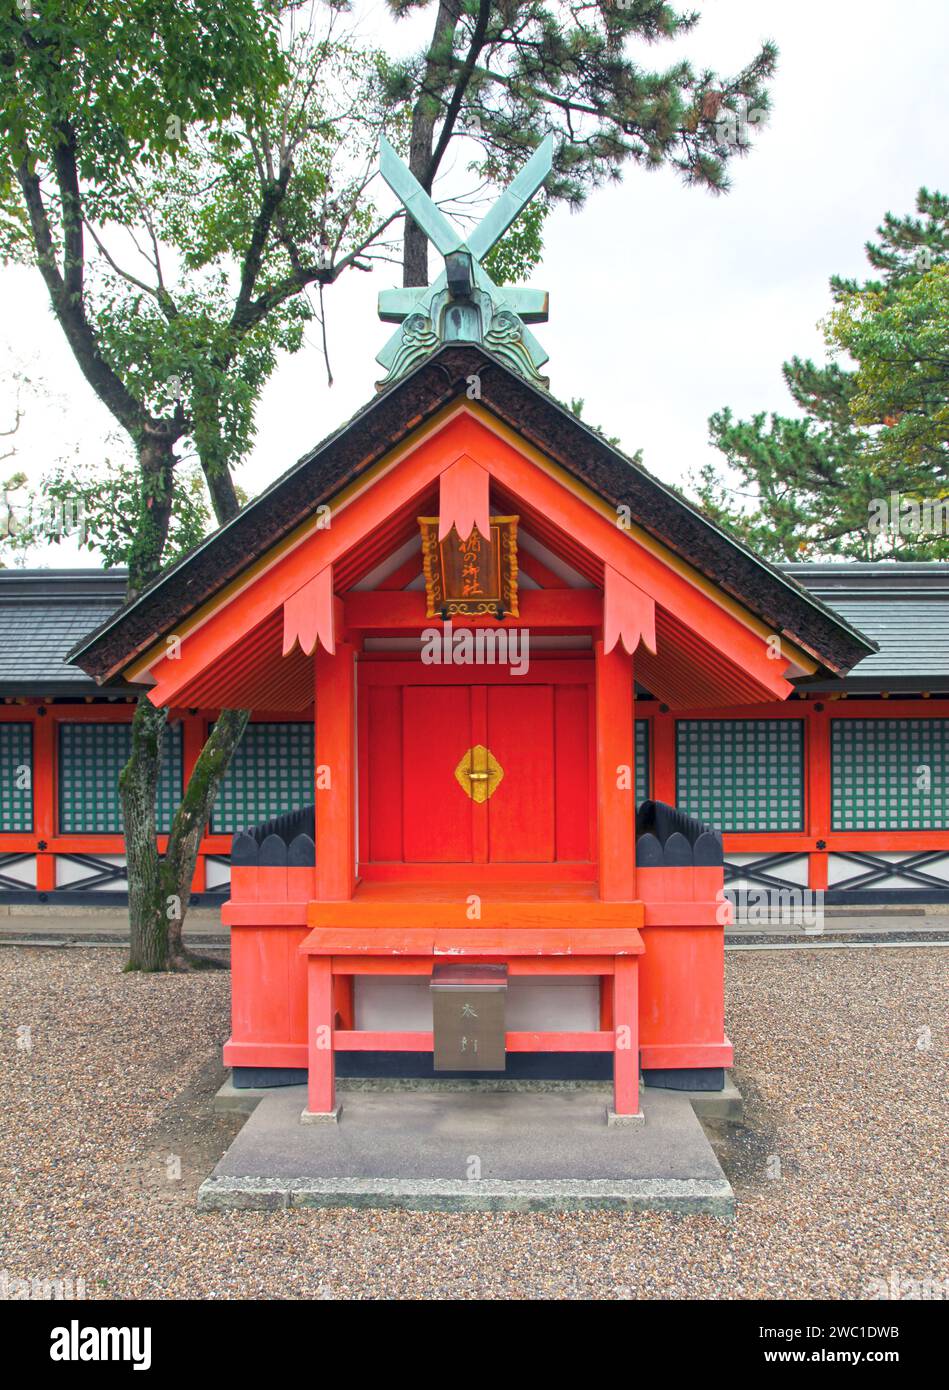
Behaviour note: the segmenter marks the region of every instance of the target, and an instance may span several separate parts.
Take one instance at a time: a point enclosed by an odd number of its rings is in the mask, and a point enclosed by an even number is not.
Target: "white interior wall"
[[[522,978],[509,980],[507,993],[506,1026],[509,1031],[596,1031],[599,1026],[599,994],[597,977],[560,977]],[[355,978],[355,1025],[358,1030],[383,1031],[387,1030],[432,1031],[432,1011],[429,977],[388,977],[360,976]]]

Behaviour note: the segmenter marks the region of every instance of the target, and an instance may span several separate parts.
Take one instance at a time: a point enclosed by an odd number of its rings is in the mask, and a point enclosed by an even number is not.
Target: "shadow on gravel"
[[[189,1086],[157,1116],[149,1138],[149,1151],[142,1163],[131,1166],[130,1176],[142,1186],[152,1189],[163,1200],[175,1205],[194,1206],[198,1187],[213,1169],[247,1119],[246,1115],[232,1112],[220,1113],[214,1109],[214,1098],[227,1076],[218,1052],[196,1074]]]
[[[770,1188],[769,1172],[775,1157],[781,1150],[779,1139],[780,1127],[777,1117],[765,1104],[750,1074],[735,1067],[733,1075],[744,1102],[744,1119],[740,1122],[702,1120],[703,1127],[718,1160],[735,1191],[736,1198],[740,1201],[742,1194],[762,1193]]]

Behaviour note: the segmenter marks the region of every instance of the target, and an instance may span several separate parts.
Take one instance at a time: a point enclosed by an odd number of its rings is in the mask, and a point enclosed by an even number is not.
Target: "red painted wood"
[[[331,654],[335,652],[335,605],[333,589],[333,566],[328,564],[284,601],[283,656],[287,656],[298,642],[304,655],[311,655],[318,641]]]
[[[669,928],[700,926],[720,929],[731,921],[731,905],[725,900],[694,903],[687,901],[656,901],[650,898],[644,904],[645,921],[647,925]]]
[[[467,540],[476,526],[482,538],[490,534],[489,473],[469,456],[464,455],[451,465],[441,474],[439,492],[439,518],[438,539],[442,542],[454,526],[461,540]]]
[[[288,902],[309,902],[314,896],[316,889],[316,877],[315,868],[309,867],[288,865],[286,872],[286,881],[287,885],[286,894]]]
[[[176,660],[161,656],[152,664],[157,683],[149,695],[160,703],[181,703],[199,674],[217,671],[222,656],[260,628],[305,583],[407,507],[451,464],[464,456],[482,460],[500,486],[525,499],[562,533],[642,589],[666,613],[662,659],[642,654],[658,690],[662,690],[664,662],[678,663],[674,684],[680,694],[688,687],[688,672],[704,671],[705,686],[745,701],[789,694],[790,686],[769,658],[765,641],[688,578],[610,522],[547,471],[491,431],[482,420],[463,412],[410,452],[360,496],[338,511],[330,528],[311,530],[297,545],[247,582],[246,586],[184,639]],[[231,699],[239,691],[232,681],[227,690]],[[543,600],[547,591],[534,591],[529,597]],[[213,699],[209,686],[203,699]]]
[[[471,811],[472,823],[472,860],[477,865],[479,874],[489,859],[489,805],[484,802],[479,803],[472,801]],[[471,747],[477,744],[488,747],[488,688],[483,685],[475,685],[470,688],[471,700]]]
[[[257,1042],[243,1042],[231,1038],[225,1044],[223,1050],[223,1062],[228,1066],[286,1068],[306,1069],[308,1065],[308,1048],[305,1040],[290,1044],[277,1044]]]
[[[331,1113],[335,1107],[334,1020],[332,971],[330,959],[312,955],[308,960],[307,978],[308,1017],[307,1021],[308,1073],[308,1110],[312,1113]]]
[[[315,659],[315,761],[316,767],[315,816],[317,873],[317,896],[326,901],[351,897],[355,880],[355,819],[354,716],[355,693],[354,650],[348,643],[338,643],[336,653],[331,655],[322,645],[317,647]]]
[[[643,920],[647,905],[640,902],[608,902],[569,890],[586,889],[584,884],[545,884],[520,898],[492,897],[493,885],[472,882],[468,892],[456,890],[442,899],[421,892],[413,897],[410,885],[380,885],[362,882],[353,900],[334,902],[313,901],[306,910],[308,923],[323,930],[351,930],[368,950],[375,941],[387,941],[394,934],[443,931],[447,941],[485,940],[492,932],[508,933],[512,947],[531,931],[544,934],[552,950],[570,949],[571,931],[577,932],[576,943],[589,942],[589,932],[601,929],[636,929]],[[231,904],[228,921],[240,911],[246,921],[253,916],[253,905]],[[367,897],[368,890],[377,888],[385,890],[380,896]],[[422,887],[439,888],[452,886],[432,884]],[[401,896],[392,890],[408,888]]]
[[[564,580],[534,555],[528,552],[521,543],[518,550],[518,572],[524,574],[541,588],[559,589],[563,587]],[[523,535],[519,530],[519,541]]]
[[[829,841],[832,817],[830,716],[825,705],[822,711],[810,710],[804,731],[805,781],[805,808],[808,833],[815,840]],[[808,885],[813,890],[826,889],[828,882],[828,863],[826,854],[817,852],[808,857]]]
[[[347,553],[377,527],[385,526],[394,514],[438,475],[459,454],[459,439],[455,431],[444,431],[425,441],[351,505],[338,510],[330,527],[314,527],[262,573],[250,578],[229,603],[211,613],[205,622],[182,640],[179,658],[170,661],[162,655],[151,665],[158,682],[149,694],[158,703],[173,703],[175,691],[185,688],[198,672],[212,668],[217,660],[277,609],[318,571]]]
[[[500,924],[489,924],[475,928],[447,927],[439,920],[431,922],[432,913],[420,911],[418,917],[430,919],[421,925],[387,928],[378,922],[342,925],[318,923],[320,916],[327,916],[325,904],[313,903],[308,916],[318,922],[299,947],[303,954],[384,956],[389,955],[525,956],[620,955],[640,954],[644,948],[637,928],[630,923],[641,918],[641,907],[626,920],[613,917],[605,925],[571,928],[567,925],[537,927],[535,913],[528,914],[523,925],[511,924],[510,904]]]
[[[640,1060],[642,1069],[730,1068],[734,1061],[734,1048],[726,1037],[722,1042],[703,1044],[688,1043],[667,1045],[640,1045]]]
[[[652,796],[671,805],[677,805],[676,788],[676,766],[675,717],[670,713],[656,711],[650,722],[650,752],[652,787]]]
[[[401,785],[377,782],[375,768],[370,769],[373,803],[381,796],[402,797],[404,855],[407,862],[471,862],[473,855],[472,803],[455,779],[454,770],[462,756],[472,745],[470,689],[460,687],[453,688],[406,686],[402,699],[402,760]]]
[[[233,927],[252,927],[256,930],[266,930],[272,927],[304,925],[307,921],[310,904],[305,902],[262,902],[256,899],[236,901],[232,899],[222,905],[221,914],[223,924]]]
[[[299,947],[307,932],[302,926],[276,926],[263,930],[254,926],[237,926],[231,932],[232,1009],[232,1041],[247,1043],[285,1044],[305,1041],[305,973]]]
[[[487,692],[487,745],[505,773],[486,806],[489,832],[489,860],[494,863],[551,862],[555,858],[554,743],[554,695],[552,686],[507,686],[490,687]],[[585,801],[587,786],[582,782],[574,781],[574,795]],[[578,775],[587,770],[581,766]]]
[[[633,662],[619,647],[606,654],[601,643],[595,645],[596,675],[596,707],[599,870],[600,896],[607,901],[630,901],[635,895],[634,841],[635,837],[635,759],[633,717]]]
[[[519,617],[507,616],[500,621],[492,616],[473,616],[453,619],[455,628],[470,628],[547,630],[551,632],[571,633],[600,629],[603,614],[602,597],[598,590],[560,588],[536,590],[524,589],[519,593]],[[344,621],[347,630],[393,635],[412,635],[433,622],[425,618],[426,606],[424,590],[402,590],[396,593],[379,590],[349,591],[343,604]]]
[[[519,877],[526,883],[593,883],[596,878],[596,866],[594,861],[567,861],[550,863],[520,863],[517,867]],[[406,879],[407,874],[416,875],[418,871],[402,863],[360,863],[359,878],[376,883],[400,883]],[[426,876],[433,882],[470,885],[472,878],[471,864],[429,864],[425,866]],[[492,864],[478,862],[476,872],[479,883],[503,883],[510,879],[511,865],[503,863]]]
[[[655,600],[625,576],[621,575],[610,565],[605,565],[605,572],[603,634],[604,650],[609,654],[619,643],[631,657],[641,642],[653,655],[657,653]]]
[[[374,861],[403,861],[402,775],[403,761],[402,691],[396,687],[371,686],[364,692],[367,706],[365,716],[361,721],[366,733],[366,762],[359,768],[364,777],[359,813],[368,826],[368,841],[366,857]]]
[[[617,1115],[636,1115],[639,1111],[639,1099],[638,980],[638,960],[634,957],[617,958],[613,980],[614,1058],[614,1110]]]
[[[352,974],[339,974],[335,969],[331,958],[331,967],[333,978],[333,993],[334,1025],[337,1030],[351,1030],[355,1029],[354,978]]]
[[[288,901],[288,892],[287,865],[280,866],[258,866],[257,870],[258,880],[258,896],[260,901],[276,903]]]
[[[423,571],[420,544],[411,556],[376,586],[376,591],[398,591],[403,590],[414,580],[422,575]]]
[[[308,1048],[305,1042],[294,1044],[247,1043],[229,1039],[224,1047],[224,1063],[229,1066],[294,1068],[306,1069],[308,1064]],[[613,1033],[609,1029],[584,1033],[507,1033],[506,1047],[509,1052],[553,1051],[608,1052],[613,1050]],[[432,1051],[432,1034],[424,1032],[377,1032],[336,1029],[333,1036],[334,1051]],[[706,1065],[724,1065],[719,1059]],[[677,1063],[677,1065],[697,1065],[693,1063]]]
[[[590,692],[591,661],[542,664],[542,675],[583,677],[565,693],[557,683],[510,676],[484,687],[480,680],[499,669],[478,667],[478,684],[470,685],[471,669],[423,667],[427,685],[419,686],[419,664],[370,662],[360,663],[362,746],[365,751],[361,766],[361,819],[369,830],[361,842],[371,858],[360,866],[368,878],[398,878],[398,843],[407,863],[430,862],[437,877],[470,882],[469,864],[485,864],[501,874],[504,864],[549,865],[555,877],[592,877],[590,807],[592,799]],[[471,803],[453,776],[462,754],[480,742],[489,748],[505,771],[502,781],[488,803]],[[445,672],[462,672],[467,683],[447,682],[454,694],[437,694]],[[577,867],[554,866],[558,858]],[[399,690],[400,677],[412,682]]]
[[[566,957],[554,956],[518,956],[509,954],[505,959],[509,976],[539,977],[548,976],[613,976],[615,956],[571,955]],[[382,955],[332,955],[334,976],[347,975],[425,976],[430,974],[440,956]],[[467,963],[497,963],[498,956],[482,955],[475,951],[465,953],[464,958]]]
[[[557,861],[592,862],[595,831],[595,791],[590,757],[592,728],[591,693],[589,685],[560,685],[555,686],[554,739],[554,788]]]
[[[705,925],[678,925],[671,929],[665,926],[647,925],[642,932],[645,948],[640,964],[640,1045],[654,1047],[671,1045],[722,1046],[724,1039],[724,933],[722,924],[713,921]],[[676,1065],[705,1065],[701,1063],[683,1062]],[[647,904],[647,923],[651,905]]]
[[[508,1052],[605,1052],[613,1050],[613,1033],[609,1031],[590,1031],[586,1032],[508,1032],[505,1036],[505,1047]],[[361,1031],[340,1030],[333,1036],[336,1051],[433,1051],[433,1033],[421,1031]]]
[[[599,1019],[601,1031],[613,1031],[613,1006],[612,971],[609,975],[601,975],[599,982]]]
[[[48,846],[53,841],[56,828],[57,778],[57,755],[58,747],[56,723],[46,706],[47,712],[43,715],[36,714],[32,722],[33,748],[32,788],[33,794],[33,836],[36,847],[36,886],[38,891],[54,891],[56,878],[55,855],[38,849],[39,842],[44,840]]]
[[[419,660],[384,659],[382,654],[374,653],[359,662],[359,686],[380,685],[472,685],[472,667],[458,664],[444,665],[420,665]],[[514,676],[509,665],[482,665],[477,668],[477,684],[482,685],[507,684],[527,685],[563,682],[593,683],[595,676],[592,654],[571,659],[531,652],[530,667],[525,675]]]

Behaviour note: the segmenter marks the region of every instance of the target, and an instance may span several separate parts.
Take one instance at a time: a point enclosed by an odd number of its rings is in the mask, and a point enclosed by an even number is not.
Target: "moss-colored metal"
[[[379,297],[379,316],[385,321],[401,324],[377,358],[388,374],[378,385],[385,388],[445,342],[479,342],[534,383],[546,387],[549,381],[539,373],[548,356],[525,325],[548,320],[548,295],[545,291],[497,286],[481,262],[541,186],[552,168],[553,142],[549,135],[467,239],[443,214],[384,137],[380,143],[380,172],[411,216],[445,258],[446,268],[430,286],[382,291]]]

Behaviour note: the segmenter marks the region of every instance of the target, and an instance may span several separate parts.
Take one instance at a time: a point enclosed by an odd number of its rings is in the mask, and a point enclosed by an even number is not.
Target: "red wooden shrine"
[[[752,584],[720,583],[676,549],[677,537],[618,507],[535,428],[521,432],[497,409],[468,397],[472,365],[510,391],[514,376],[480,349],[458,348],[431,359],[440,407],[412,415],[393,388],[374,409],[402,411],[384,446],[356,458],[360,417],[326,446],[328,460],[350,449],[353,456],[275,537],[237,559],[225,529],[181,568],[179,591],[218,555],[219,577],[206,579],[205,592],[159,614],[160,594],[122,617],[111,669],[127,680],[150,682],[153,701],[176,708],[241,707],[309,714],[315,722],[314,803],[235,837],[226,920],[232,936],[233,1028],[223,1054],[228,1066],[260,1074],[307,1070],[310,1115],[334,1116],[336,1055],[431,1052],[431,1021],[366,1021],[365,990],[428,977],[439,960],[506,964],[510,981],[595,982],[598,1004],[586,1027],[558,1017],[555,988],[547,1011],[505,1034],[507,1053],[612,1053],[615,1115],[638,1114],[640,1072],[660,1084],[718,1083],[733,1059],[723,1011],[723,932],[731,910],[724,898],[721,836],[671,808],[671,787],[655,787],[660,799],[636,805],[634,714],[637,683],[670,709],[773,707],[792,691],[788,676],[840,669],[814,637],[763,617]],[[449,625],[429,614],[419,518],[436,518],[439,538],[487,533],[493,518],[516,518],[516,611],[452,612]],[[260,535],[274,511],[304,464],[256,504]],[[553,431],[566,413],[533,388],[516,383]],[[662,505],[689,517],[685,506],[666,493]],[[572,422],[582,448],[594,437]]]

